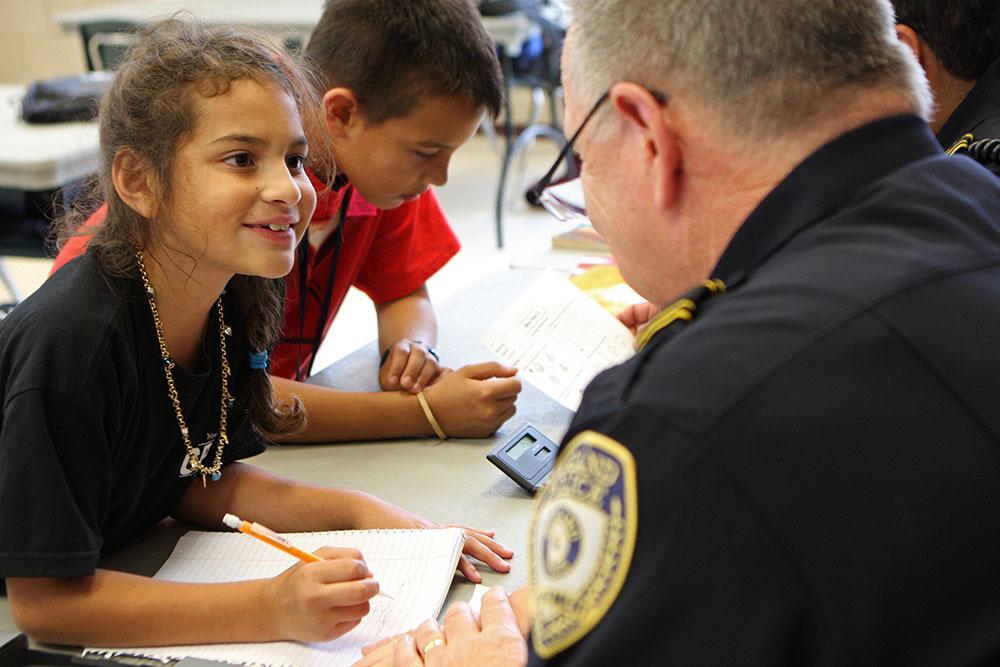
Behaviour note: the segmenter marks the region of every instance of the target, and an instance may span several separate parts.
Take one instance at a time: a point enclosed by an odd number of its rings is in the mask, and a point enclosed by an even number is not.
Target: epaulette
[[[946,153],[950,155],[962,154],[967,155],[994,173],[1000,175],[1000,139],[985,138],[977,139],[973,134],[969,133],[962,136]]]
[[[641,350],[648,346],[654,337],[676,324],[682,322],[687,323],[693,320],[700,305],[713,296],[725,294],[727,290],[727,283],[721,279],[716,278],[705,281],[655,315],[637,337],[636,346],[637,350]]]

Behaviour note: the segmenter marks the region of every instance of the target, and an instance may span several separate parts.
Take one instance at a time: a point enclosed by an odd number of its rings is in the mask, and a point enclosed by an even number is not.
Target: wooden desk
[[[442,523],[459,523],[496,530],[500,541],[515,550],[511,573],[503,575],[482,569],[485,583],[514,589],[528,581],[528,535],[532,498],[484,458],[493,447],[529,421],[558,443],[568,426],[572,413],[528,384],[517,401],[518,412],[492,439],[440,441],[429,439],[305,446],[275,446],[249,462],[276,473],[305,481],[362,489]],[[444,363],[454,366],[487,360],[491,355],[478,341],[478,337],[539,272],[518,270],[490,275],[445,301],[438,309],[441,333],[439,347]],[[190,526],[166,522],[134,544],[104,558],[100,566],[151,576],[165,562],[177,540]],[[310,380],[322,384],[350,390],[375,389],[378,351],[373,341]],[[470,598],[473,586],[457,576],[445,604]],[[15,630],[5,598],[0,598],[0,632]]]

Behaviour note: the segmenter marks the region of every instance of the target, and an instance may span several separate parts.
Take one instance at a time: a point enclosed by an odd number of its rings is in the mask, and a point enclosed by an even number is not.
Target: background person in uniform
[[[442,628],[428,620],[408,638],[372,651],[362,664],[589,665],[899,665],[995,664],[1000,658],[1000,427],[1000,351],[1000,183],[975,162],[946,157],[925,122],[932,102],[913,55],[896,39],[889,0],[577,0],[564,56],[567,128],[575,128],[589,213],[634,289],[664,309],[641,334],[636,356],[592,381],[563,443],[557,467],[536,500],[529,550],[534,618],[529,641],[520,642],[512,608],[502,592],[491,592],[478,619],[463,604],[450,608]]]
[[[1000,139],[1000,4],[995,0],[892,0],[896,13],[898,36],[915,54],[925,71],[935,97],[936,107],[931,124],[943,148],[951,148],[967,134],[972,134],[975,139],[989,138]]]

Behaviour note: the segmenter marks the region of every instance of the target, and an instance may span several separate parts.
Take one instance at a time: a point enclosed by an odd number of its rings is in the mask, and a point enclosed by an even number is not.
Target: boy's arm
[[[432,435],[433,431],[426,419],[415,396],[402,392],[349,392],[272,376],[272,385],[281,400],[288,400],[295,395],[304,402],[308,417],[306,430],[292,436],[268,436],[274,441],[287,444],[325,443],[347,441],[373,440]]]
[[[436,317],[426,283],[406,296],[384,303],[375,303],[378,326],[379,349],[383,350],[403,338],[422,341],[431,346],[435,345],[437,338],[437,324]]]
[[[443,369],[433,349],[437,339],[437,321],[426,285],[422,285],[408,295],[392,301],[375,304],[378,327],[379,350],[386,353],[379,370],[379,382],[383,390],[404,390],[417,393],[438,379]]]
[[[307,416],[307,427],[303,432],[290,436],[269,436],[277,442],[302,444],[382,439],[433,435],[433,430],[422,410],[416,396],[405,391],[383,392],[347,392],[272,376],[272,384],[280,400],[287,401],[296,396],[304,403]],[[521,388],[515,369],[493,362],[486,362],[443,373],[439,380],[425,390],[425,398],[444,432],[450,437],[486,437],[493,434],[515,411],[515,400]]]

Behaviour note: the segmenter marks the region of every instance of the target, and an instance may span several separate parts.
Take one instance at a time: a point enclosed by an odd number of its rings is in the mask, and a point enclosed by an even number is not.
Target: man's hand
[[[405,667],[429,666],[518,667],[527,663],[528,655],[527,644],[518,627],[516,618],[506,592],[500,588],[493,588],[483,598],[481,612],[478,619],[466,603],[460,602],[451,606],[446,613],[443,627],[433,620],[426,621],[412,632],[365,650],[365,655],[354,667],[392,666]]]
[[[638,304],[630,305],[616,316],[631,332],[634,336],[638,334],[639,330],[653,318],[661,309],[657,306],[649,302],[646,302]]]
[[[398,341],[387,349],[379,371],[379,385],[385,391],[405,390],[415,394],[434,383],[446,369],[441,366],[432,347],[424,342],[405,338]]]
[[[527,638],[533,625],[534,613],[534,599],[531,592],[531,588],[526,584],[510,594],[509,599],[511,606],[514,611],[519,629],[523,637]]]

